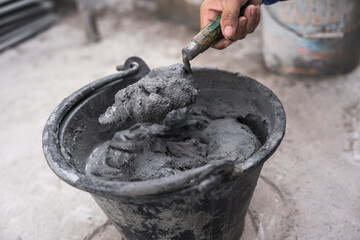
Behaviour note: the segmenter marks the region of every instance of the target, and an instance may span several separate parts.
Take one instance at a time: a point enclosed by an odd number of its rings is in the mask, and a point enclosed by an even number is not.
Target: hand
[[[229,46],[234,42],[240,39],[245,38],[247,34],[254,32],[260,21],[260,4],[262,4],[263,0],[204,0],[201,6],[200,10],[200,14],[201,28],[203,28],[207,25],[222,11],[222,16],[220,22],[224,38],[212,46],[213,48],[220,49],[224,49]],[[247,2],[254,4],[247,7],[243,16],[239,18],[240,8]]]

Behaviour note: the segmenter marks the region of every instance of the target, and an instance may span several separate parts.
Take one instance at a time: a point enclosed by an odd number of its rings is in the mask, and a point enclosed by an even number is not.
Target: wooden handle
[[[217,17],[200,31],[193,39],[200,44],[202,52],[203,52],[213,45],[215,43],[221,39],[223,38],[220,22],[221,18],[221,12]],[[239,17],[244,15],[245,10],[250,4],[249,2],[242,6],[240,10]]]

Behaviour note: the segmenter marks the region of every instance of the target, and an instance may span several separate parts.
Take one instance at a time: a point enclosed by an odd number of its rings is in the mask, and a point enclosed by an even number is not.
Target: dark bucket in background
[[[238,112],[238,120],[248,125],[261,141],[262,147],[249,158],[241,163],[226,161],[219,161],[172,176],[143,182],[130,182],[108,181],[84,174],[85,161],[96,145],[112,138],[115,132],[121,129],[117,126],[103,126],[98,123],[98,116],[112,103],[114,94],[119,90],[135,82],[148,73],[149,69],[141,59],[134,57],[127,60],[121,72],[96,81],[82,88],[63,101],[49,117],[43,133],[43,151],[50,167],[62,180],[77,188],[91,193],[95,200],[119,231],[129,240],[173,239],[180,240],[238,240],[242,232],[246,213],[263,164],[277,149],[285,133],[285,113],[281,103],[274,93],[260,83],[241,74],[206,68],[193,68],[200,92],[195,104],[210,102],[216,106],[217,101],[227,102]],[[131,124],[122,128],[128,128]]]
[[[300,1],[287,1],[268,6],[262,8],[263,55],[267,67],[276,72],[284,74],[312,76],[326,76],[350,72],[358,66],[360,58],[360,0],[302,0]]]

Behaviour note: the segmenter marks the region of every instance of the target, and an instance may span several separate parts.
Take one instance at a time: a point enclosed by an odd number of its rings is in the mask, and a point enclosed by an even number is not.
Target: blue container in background
[[[311,75],[324,76],[345,73],[349,72],[358,66],[360,57],[360,0],[294,0],[280,3],[269,6],[262,7],[263,27],[263,49],[264,59],[267,67],[276,72],[284,74],[299,75]]]

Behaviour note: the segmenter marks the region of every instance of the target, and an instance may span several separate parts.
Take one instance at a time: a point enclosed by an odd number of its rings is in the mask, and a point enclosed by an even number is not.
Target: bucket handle
[[[234,170],[235,163],[232,161],[217,161],[215,168],[210,172],[200,179],[202,180],[198,185],[197,187],[198,191],[204,193],[209,191],[222,182],[223,179],[231,174]]]

